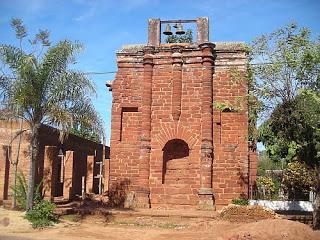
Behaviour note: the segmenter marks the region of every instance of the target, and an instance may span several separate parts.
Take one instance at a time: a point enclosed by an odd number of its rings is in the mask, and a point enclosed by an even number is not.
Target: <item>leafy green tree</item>
[[[91,128],[80,123],[75,123],[73,127],[70,132],[71,133],[78,136],[95,142],[100,143],[101,143],[101,140],[99,134],[98,134]]]
[[[319,39],[313,40],[309,30],[305,28],[300,28],[295,24],[290,24],[270,34],[263,35],[255,40],[251,46],[250,53],[251,61],[252,65],[251,70],[255,78],[254,91],[257,97],[263,104],[267,117],[259,129],[259,138],[264,144],[271,159],[278,162],[282,157],[289,161],[299,161],[304,163],[316,170],[317,175],[315,208],[314,213],[314,228],[320,228],[320,213],[319,209],[320,205],[320,140],[319,136],[320,110],[319,92],[320,88],[320,43]]]
[[[40,30],[33,40],[29,40],[30,47],[23,48],[24,41],[27,36],[27,30],[20,19],[13,19],[11,23],[16,32],[16,36],[20,42],[19,47],[3,44],[0,45],[0,58],[4,66],[0,76],[0,107],[1,115],[10,118],[22,119],[28,123],[30,130],[31,160],[28,182],[27,209],[32,209],[34,197],[34,191],[36,164],[39,152],[39,131],[42,124],[47,124],[57,127],[64,132],[68,132],[73,126],[75,122],[83,122],[97,133],[101,133],[102,127],[101,121],[97,114],[91,101],[90,96],[95,93],[95,89],[92,83],[84,74],[79,71],[70,69],[69,66],[75,63],[76,54],[82,50],[82,45],[78,43],[67,40],[60,41],[52,46],[49,40],[49,32],[45,30]]]
[[[306,28],[299,29],[297,25],[293,23],[269,34],[265,34],[255,39],[251,45],[249,51],[249,55],[253,64],[252,69],[254,75],[256,79],[255,91],[260,100],[264,103],[264,107],[271,112],[278,105],[292,100],[298,95],[298,91],[303,88],[308,88],[316,91],[320,91],[320,72],[319,68],[320,58],[320,47],[319,40],[312,40],[310,30]]]
[[[283,174],[283,179],[282,183],[284,187],[284,189],[287,193],[290,200],[298,199],[299,200],[304,200],[308,199],[309,195],[309,191],[314,187],[314,182],[316,178],[313,169],[310,169],[305,163],[301,163],[297,161],[288,164],[288,166],[285,170]]]
[[[282,168],[282,164],[279,162],[274,161],[271,159],[266,151],[260,151],[258,154],[258,162],[257,175],[260,176],[265,176],[266,174],[266,170],[277,170]]]

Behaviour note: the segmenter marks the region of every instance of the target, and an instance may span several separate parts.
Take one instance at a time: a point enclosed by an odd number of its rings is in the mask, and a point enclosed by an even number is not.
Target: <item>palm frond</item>
[[[16,71],[21,65],[21,60],[26,54],[19,48],[15,47],[11,45],[7,45],[3,44],[4,45],[0,45],[0,59],[6,64],[14,71]]]

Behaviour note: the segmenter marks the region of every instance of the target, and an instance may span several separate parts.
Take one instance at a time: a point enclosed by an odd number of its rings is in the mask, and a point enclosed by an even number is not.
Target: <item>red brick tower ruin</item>
[[[247,59],[244,43],[209,42],[208,18],[198,18],[194,20],[164,21],[158,19],[149,19],[148,44],[125,46],[117,54],[118,71],[114,81],[107,85],[112,88],[113,97],[112,110],[110,170],[109,191],[119,197],[124,191],[123,200],[127,204],[138,207],[175,208],[187,207],[209,209],[230,203],[232,199],[247,196],[256,174],[256,162],[255,153],[250,150],[248,142],[248,115],[246,69]],[[194,22],[197,28],[197,41],[193,43],[162,44],[160,39],[161,35],[161,25],[171,22],[185,23]]]

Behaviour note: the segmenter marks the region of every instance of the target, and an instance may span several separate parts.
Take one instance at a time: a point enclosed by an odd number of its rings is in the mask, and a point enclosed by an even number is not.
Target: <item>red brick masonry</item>
[[[246,68],[247,58],[243,43],[208,43],[197,44],[164,44],[157,46],[134,45],[125,47],[117,53],[118,72],[112,84],[113,97],[110,166],[110,189],[126,184],[126,190],[135,195],[134,205],[144,207],[184,208],[193,207],[210,209],[217,205],[224,205],[241,196],[248,196],[250,187],[256,177],[256,159],[255,152],[250,152],[248,141],[248,118]],[[222,111],[214,107],[220,103],[226,103],[236,107]]]

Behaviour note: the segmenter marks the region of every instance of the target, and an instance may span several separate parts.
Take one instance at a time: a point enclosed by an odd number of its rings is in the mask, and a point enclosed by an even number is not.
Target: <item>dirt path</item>
[[[23,213],[4,210],[0,208],[0,239],[17,240],[29,240],[33,239],[50,240],[54,239],[65,240],[103,239],[114,240],[126,239],[135,240],[150,240],[154,239],[161,240],[180,239],[187,240],[191,239],[202,240],[212,239],[225,240],[251,240],[258,239],[265,240],[269,239],[302,240],[313,240],[320,239],[320,232],[311,230],[308,226],[300,223],[281,219],[270,219],[247,223],[232,223],[225,221],[212,219],[168,217],[148,217],[126,216],[116,216],[105,218],[94,216],[90,216],[77,222],[64,220],[60,223],[50,228],[42,230],[34,230],[27,221],[22,218]],[[9,224],[2,224],[8,221],[2,222],[5,217],[9,219]]]

